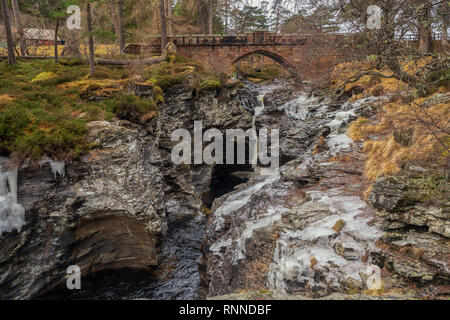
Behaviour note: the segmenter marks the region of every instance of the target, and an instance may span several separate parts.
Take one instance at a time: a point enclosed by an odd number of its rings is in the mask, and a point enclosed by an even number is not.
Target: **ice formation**
[[[58,175],[62,177],[65,177],[65,163],[63,162],[57,162],[51,161],[50,164],[53,174],[55,178],[56,179]]]
[[[249,202],[252,195],[257,192],[265,186],[274,182],[280,179],[280,175],[277,170],[275,173],[268,177],[264,180],[246,189],[241,190],[235,193],[231,194],[215,212],[216,219],[215,228],[216,230],[220,230],[223,226],[225,221],[224,217],[235,211],[239,209]]]
[[[4,172],[2,166],[0,166],[0,236],[4,233],[11,232],[16,229],[19,233],[25,222],[25,211],[22,205],[17,202],[17,171],[8,171]]]
[[[284,110],[287,115],[298,120],[304,120],[307,118],[309,111],[309,107],[317,104],[318,98],[309,98],[305,95],[302,95],[297,98],[286,103],[278,108],[280,110]]]
[[[338,134],[339,129],[340,129],[345,122],[348,122],[351,117],[355,115],[353,110],[349,110],[351,111],[343,111],[336,113],[335,117],[332,121],[328,123],[328,127],[330,128],[332,134]]]
[[[368,288],[376,288],[380,286],[377,267],[369,263],[362,262],[362,257],[366,254],[370,247],[380,235],[377,229],[368,225],[369,219],[360,215],[367,205],[362,200],[355,196],[342,196],[339,189],[333,189],[326,192],[318,191],[310,191],[311,202],[324,205],[329,208],[331,214],[313,223],[302,230],[286,230],[278,239],[273,261],[268,278],[269,287],[283,291],[287,290],[287,283],[292,281],[313,286],[315,272],[311,267],[311,262],[314,258],[316,265],[314,270],[325,270],[325,281],[331,286],[339,287],[341,282],[350,277],[363,282],[360,274],[366,274],[370,278],[366,280]],[[336,253],[333,247],[336,242],[341,242],[344,247],[355,255],[356,259],[348,260]],[[343,231],[338,237],[334,238],[333,226],[339,218],[346,223]]]

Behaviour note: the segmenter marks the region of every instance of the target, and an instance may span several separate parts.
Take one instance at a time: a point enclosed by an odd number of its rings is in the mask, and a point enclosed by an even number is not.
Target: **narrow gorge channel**
[[[20,172],[0,170],[0,210],[10,218],[0,229],[10,232],[15,228],[19,230],[0,238],[0,264],[8,271],[0,274],[6,289],[0,293],[0,298],[80,299],[152,299],[185,300],[217,297],[240,298],[238,292],[271,292],[269,298],[289,298],[293,295],[319,298],[350,291],[379,290],[385,285],[404,288],[410,286],[410,279],[419,276],[439,285],[447,280],[446,255],[430,254],[430,266],[413,272],[399,256],[377,245],[391,236],[385,234],[398,227],[406,242],[397,245],[418,246],[426,251],[430,243],[438,243],[437,248],[445,248],[447,241],[439,235],[409,228],[395,222],[387,222],[371,207],[378,205],[380,190],[375,188],[367,200],[364,194],[370,184],[364,176],[365,155],[360,142],[354,142],[347,134],[348,124],[362,116],[371,118],[379,107],[389,99],[388,95],[336,102],[296,89],[292,83],[276,80],[269,84],[250,84],[195,93],[186,85],[178,85],[164,92],[165,103],[159,116],[143,127],[127,121],[108,122],[100,121],[90,123],[88,139],[99,147],[77,163],[68,164],[43,159],[38,166],[23,166]],[[264,166],[250,164],[248,145],[245,164],[225,165],[175,165],[170,158],[172,146],[171,133],[180,127],[193,131],[194,121],[202,121],[205,129],[279,130],[280,167],[269,174]],[[65,286],[65,269],[72,264],[80,265],[84,273],[82,290],[68,291]],[[143,84],[133,87],[134,94],[144,96],[147,88]],[[385,273],[386,267],[395,275]]]
[[[238,165],[192,166],[190,184],[200,195],[204,209],[201,213],[192,211],[180,210],[181,204],[175,193],[173,198],[166,202],[167,220],[167,234],[163,239],[161,245],[161,260],[153,276],[149,277],[148,273],[132,272],[103,272],[87,279],[81,292],[75,292],[63,298],[82,299],[192,299],[205,298],[209,295],[208,272],[208,255],[221,250],[227,246],[236,251],[232,253],[233,264],[245,258],[246,241],[258,231],[269,227],[277,221],[287,209],[275,210],[268,209],[262,220],[243,222],[247,227],[242,233],[239,239],[226,239],[208,246],[211,242],[206,231],[208,220],[222,219],[219,215],[238,210],[248,204],[254,195],[280,180],[280,172],[269,175],[260,175],[261,167],[248,164],[250,156],[247,143],[247,164]],[[248,83],[244,96],[238,96],[240,106],[251,114],[251,128],[257,130],[264,128],[281,128],[282,166],[290,160],[300,157],[306,164],[311,158],[311,151],[320,134],[331,132],[330,137],[327,141],[330,151],[335,155],[341,149],[349,148],[351,141],[340,128],[355,117],[353,105],[348,104],[331,111],[316,98],[312,98],[285,82],[277,81],[268,85],[255,85]],[[284,270],[288,253],[275,254],[266,286],[275,289],[284,288],[282,276],[278,275],[276,269]],[[343,215],[356,215],[362,205],[356,197],[336,197],[330,202],[335,206],[348,208],[355,211],[344,211]],[[326,257],[328,250],[317,248],[319,255]],[[205,215],[204,210],[208,211],[212,210],[212,216]],[[293,144],[298,145],[296,151],[290,149]],[[223,287],[216,293],[227,293]],[[362,229],[365,221],[361,221],[362,225],[354,227]],[[316,197],[330,197],[318,193]],[[46,298],[55,298],[56,294],[51,294]],[[248,180],[261,182],[253,182],[246,187]],[[307,258],[308,253],[297,253]],[[214,294],[216,278],[212,283]],[[218,266],[223,265],[223,261],[218,261]],[[212,204],[218,198],[219,204]],[[313,233],[321,234],[319,229]],[[293,246],[287,242],[284,246]],[[232,192],[238,186],[238,191]]]

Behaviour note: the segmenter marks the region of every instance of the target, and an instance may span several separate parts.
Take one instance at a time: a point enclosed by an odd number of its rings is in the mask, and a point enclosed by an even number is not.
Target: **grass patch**
[[[227,82],[227,76],[217,74],[212,70],[207,70],[200,63],[188,59],[179,55],[175,55],[170,60],[146,67],[143,72],[143,78],[149,83],[159,87],[164,90],[176,85],[186,83],[188,79],[191,85],[201,90],[210,90],[222,87]]]
[[[122,67],[97,66],[95,74],[90,76],[88,66],[75,59],[61,59],[61,63],[56,63],[52,60],[21,60],[16,66],[10,66],[4,61],[0,61],[0,155],[11,156],[19,161],[27,158],[38,159],[45,155],[55,159],[70,160],[78,157],[90,148],[86,141],[87,122],[98,120],[111,120],[119,118],[141,123],[149,121],[159,114],[158,104],[164,102],[163,91],[175,85],[183,83],[189,78],[193,86],[200,85],[204,90],[220,87],[221,84],[213,74],[204,70],[201,65],[176,54],[170,62],[164,62],[146,67],[143,71],[144,81],[151,84],[153,89],[153,99],[146,99],[126,94],[129,81],[129,69]]]
[[[282,70],[280,66],[264,64],[257,66],[240,66],[242,67],[236,70],[243,76],[250,79],[261,79],[265,81],[271,81],[277,78],[282,74]]]
[[[76,158],[88,150],[90,146],[86,143],[87,122],[94,120],[110,120],[115,116],[111,101],[108,105],[105,101],[85,101],[79,97],[80,91],[89,79],[89,67],[82,64],[78,61],[61,59],[62,64],[57,64],[50,60],[25,60],[14,66],[8,66],[6,62],[0,62],[0,148],[2,155],[9,155],[19,160],[27,158],[38,159],[44,155],[57,159],[69,160]],[[127,71],[123,68],[98,66],[94,81],[116,83],[127,76]]]
[[[126,95],[121,97],[118,101],[114,101],[112,105],[112,110],[119,118],[129,120],[135,122],[146,122],[155,116],[158,110],[156,102],[138,97],[133,95]]]
[[[214,90],[219,89],[222,87],[222,83],[218,80],[214,78],[209,78],[200,82],[199,86],[200,90],[206,91],[210,90]]]

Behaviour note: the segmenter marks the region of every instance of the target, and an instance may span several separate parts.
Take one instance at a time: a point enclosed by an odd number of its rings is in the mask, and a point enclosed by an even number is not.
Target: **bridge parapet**
[[[307,42],[307,38],[303,35],[293,34],[277,34],[265,31],[258,31],[242,35],[186,35],[168,36],[166,41],[173,42],[177,47],[192,46],[290,46],[303,45]],[[151,36],[147,44],[143,45],[137,44],[129,44],[125,50],[125,53],[138,54],[146,52],[153,53],[161,53],[161,36]]]

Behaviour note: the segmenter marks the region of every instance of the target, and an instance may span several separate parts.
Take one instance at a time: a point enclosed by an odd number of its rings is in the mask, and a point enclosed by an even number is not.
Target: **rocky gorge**
[[[253,292],[266,298],[322,298],[338,293],[349,295],[395,295],[411,298],[448,296],[450,275],[450,217],[448,202],[437,204],[424,203],[418,195],[425,192],[421,186],[412,186],[411,179],[423,168],[405,168],[409,174],[377,178],[367,199],[364,194],[371,184],[364,173],[365,157],[362,142],[354,142],[346,133],[348,124],[360,117],[372,118],[390,96],[369,97],[353,101],[333,101],[297,90],[292,84],[276,80],[269,84],[232,83],[228,86],[200,91],[185,83],[164,89],[164,102],[157,117],[145,124],[124,120],[90,122],[87,140],[95,146],[78,161],[57,166],[51,159],[42,159],[39,164],[25,163],[18,169],[17,189],[3,179],[2,197],[8,192],[17,194],[17,201],[23,207],[25,224],[16,230],[8,230],[0,235],[0,299],[88,298],[109,299],[187,299],[221,297],[239,298],[236,294]],[[280,168],[269,175],[259,175],[257,165],[174,165],[169,155],[175,143],[170,134],[179,127],[193,131],[194,121],[202,121],[205,129],[278,129],[280,133]],[[83,289],[77,293],[66,290],[67,268],[70,264],[81,267]],[[152,93],[149,85],[134,82],[127,89],[144,98]],[[1,167],[13,173],[7,159],[2,159]]]

